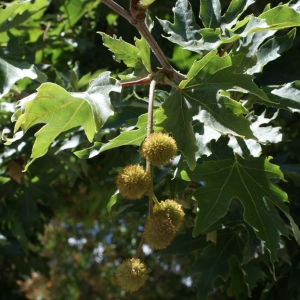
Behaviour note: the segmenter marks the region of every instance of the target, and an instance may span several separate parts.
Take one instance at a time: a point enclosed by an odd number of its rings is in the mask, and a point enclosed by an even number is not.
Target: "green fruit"
[[[178,149],[175,140],[167,134],[160,132],[154,132],[146,138],[142,145],[142,156],[150,162],[156,165],[165,165],[169,164],[171,160],[176,154]]]
[[[144,263],[139,260],[141,259],[136,258],[133,258],[129,259],[125,260],[127,261],[123,261],[117,269],[115,275],[117,283],[123,290],[132,292],[137,290],[142,286],[143,286],[145,282],[148,278],[148,272],[146,267]]]
[[[176,232],[179,230],[182,225],[184,219],[184,215],[185,215],[181,205],[176,202],[176,201],[167,199],[169,200],[162,201],[154,206],[153,213],[155,215],[163,215],[171,220]]]
[[[157,214],[159,215],[154,215],[150,218],[147,220],[144,231],[144,237],[147,244],[153,249],[157,249],[157,250],[166,248],[171,242],[173,239],[175,235],[175,228],[172,223],[172,222],[169,218],[164,216],[165,215]]]
[[[130,199],[128,200],[140,199],[146,194],[149,188],[151,180],[150,176],[146,172],[146,171],[142,166],[138,165],[129,165],[124,168],[119,174],[116,181],[117,188],[118,188],[121,195],[125,198]]]

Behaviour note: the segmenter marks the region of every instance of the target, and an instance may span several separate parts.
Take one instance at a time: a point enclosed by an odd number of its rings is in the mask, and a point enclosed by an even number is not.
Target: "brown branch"
[[[230,42],[232,43],[227,44],[220,54],[219,55],[221,58],[225,53],[235,42]]]

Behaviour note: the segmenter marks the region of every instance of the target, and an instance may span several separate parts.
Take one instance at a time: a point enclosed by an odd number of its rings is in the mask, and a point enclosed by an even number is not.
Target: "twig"
[[[232,43],[227,44],[220,54],[219,55],[221,58],[224,54],[235,42],[230,42]]]
[[[135,258],[138,258],[140,254],[141,249],[144,242],[144,235],[143,233],[138,247],[135,255]]]

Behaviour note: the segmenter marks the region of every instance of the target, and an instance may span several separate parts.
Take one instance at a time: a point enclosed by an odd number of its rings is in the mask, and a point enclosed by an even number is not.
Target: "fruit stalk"
[[[154,96],[154,92],[156,83],[157,82],[153,79],[150,84],[149,91],[148,113],[147,128],[147,137],[152,133],[153,129],[153,108]],[[152,198],[153,190],[153,171],[152,165],[147,159],[146,162],[146,171],[151,179],[150,185],[148,193],[149,197],[149,216],[151,217],[153,213],[153,202]]]

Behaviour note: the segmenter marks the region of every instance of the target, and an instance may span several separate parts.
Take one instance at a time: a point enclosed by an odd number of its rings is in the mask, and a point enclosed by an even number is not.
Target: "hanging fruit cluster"
[[[149,202],[151,208],[148,215],[144,230],[142,241],[145,240],[148,245],[154,250],[158,250],[166,248],[172,241],[176,233],[182,225],[184,218],[184,213],[182,207],[174,200],[167,200],[158,202],[152,191],[151,187],[152,183],[151,172],[140,165],[136,164],[127,166],[119,173],[116,182],[117,187],[121,195],[128,200],[133,200],[140,199],[148,193],[150,201],[156,202],[154,206]],[[146,159],[148,166],[152,164],[163,166],[169,164],[176,154],[178,149],[175,140],[167,134],[160,132],[154,132],[147,137],[142,144],[141,149],[142,156]],[[119,286],[126,291],[136,291],[143,285],[148,278],[148,273],[145,264],[136,257],[122,262],[115,272],[116,280]]]

